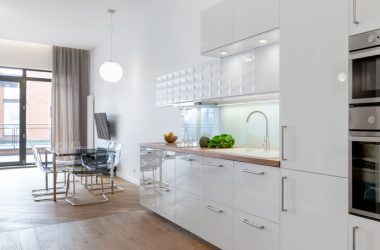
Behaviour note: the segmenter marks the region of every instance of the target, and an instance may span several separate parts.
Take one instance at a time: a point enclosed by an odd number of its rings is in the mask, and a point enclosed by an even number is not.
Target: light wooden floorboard
[[[111,198],[110,202],[99,205],[79,207],[74,207],[62,200],[55,202],[33,202],[30,191],[37,186],[43,186],[44,180],[40,172],[35,169],[19,169],[15,170],[0,170],[0,217],[0,250],[32,249],[53,250],[60,249],[77,250],[136,250],[203,250],[216,248],[190,233],[161,217],[143,208],[139,204],[138,186],[120,179],[117,180],[118,184],[126,188],[125,192],[114,194]],[[88,195],[85,190],[83,194]]]

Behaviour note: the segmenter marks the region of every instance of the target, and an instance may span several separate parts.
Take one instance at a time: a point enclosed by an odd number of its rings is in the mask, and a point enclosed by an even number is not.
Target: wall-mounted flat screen
[[[98,138],[101,139],[107,140],[111,140],[111,138],[109,128],[109,124],[108,122],[106,113],[95,113],[94,116],[96,126],[97,134]]]

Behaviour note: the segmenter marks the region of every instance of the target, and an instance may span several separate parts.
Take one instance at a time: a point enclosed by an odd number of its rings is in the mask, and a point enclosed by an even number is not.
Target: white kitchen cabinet
[[[194,155],[186,155],[182,156],[176,156],[176,176],[175,180],[176,184],[176,188],[196,195],[201,196],[202,192],[201,187],[201,157]]]
[[[324,175],[291,170],[281,169],[281,173],[283,181],[282,211],[280,215],[280,244],[282,250],[319,250],[323,249],[328,250],[343,250],[348,248],[348,234],[347,230],[348,224],[348,192],[347,190],[348,182],[346,178],[336,177]]]
[[[201,13],[201,52],[206,52],[223,46],[229,44],[233,42],[233,0],[223,0]]]
[[[279,55],[280,51],[279,44],[274,44],[262,47],[255,50],[255,65],[254,72],[255,76],[254,87],[253,89],[255,93],[259,93],[278,92],[280,88],[279,79],[279,73],[280,69],[279,60],[280,60]]]
[[[210,68],[210,97],[212,98],[216,98],[221,96],[220,76],[220,62],[218,61],[211,63]]]
[[[175,217],[175,223],[187,230],[201,237],[201,214],[202,198],[199,196],[182,190],[177,188],[176,190]]]
[[[140,185],[140,189],[139,196],[140,204],[146,208],[152,211],[156,211],[156,196],[158,192],[156,187],[152,185]],[[146,173],[146,178],[151,178],[154,176],[150,173]]]
[[[380,29],[380,17],[379,13],[380,5],[380,1],[376,0],[349,0],[350,14],[350,35],[362,33],[376,29]]]
[[[279,214],[280,206],[279,202],[280,198],[280,169],[278,168],[271,167],[239,162],[234,162],[234,208],[238,209],[265,219],[270,220],[273,222],[279,223]]]
[[[239,41],[244,39],[279,27],[279,0],[233,0],[234,19],[233,20],[233,37],[234,41]]]
[[[201,52],[205,53],[212,50],[217,49],[230,44],[274,29],[279,27],[279,0],[223,0],[205,11],[201,15]]]
[[[201,237],[216,246],[224,250],[233,250],[233,211],[232,207],[226,206],[217,202],[212,201],[206,198],[203,198],[202,205],[201,225],[202,230],[201,233]]]
[[[348,72],[348,6],[346,0],[314,0],[310,1],[298,0],[282,0],[280,16],[281,35],[280,44],[280,101],[281,125],[286,127],[284,131],[284,156],[287,160],[282,161],[281,167],[285,168],[325,174],[344,177],[348,177],[348,90],[347,83],[338,82],[337,75],[341,72]]]
[[[240,211],[235,209],[234,212],[234,250],[245,250],[249,249],[266,250],[279,250],[279,225],[277,224],[263,219]]]
[[[363,218],[358,216],[350,215],[349,218],[349,233],[350,237],[349,244],[349,250],[376,250],[380,249],[380,222]],[[355,242],[355,247],[354,245]]]
[[[156,197],[156,213],[171,221],[175,222],[175,201],[176,203],[175,196],[175,170],[176,164],[175,166],[174,152],[167,152],[165,157],[163,158],[162,163],[161,169],[159,169],[157,175],[162,180],[159,184],[158,190],[158,194]]]
[[[213,158],[203,157],[202,160],[202,196],[209,199],[232,207],[233,205],[233,162],[231,161]]]

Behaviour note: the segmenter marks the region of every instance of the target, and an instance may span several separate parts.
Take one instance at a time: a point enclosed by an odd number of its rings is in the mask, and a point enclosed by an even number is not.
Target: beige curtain
[[[89,93],[90,55],[91,51],[60,47],[53,47],[53,74],[52,97],[52,146],[55,147],[59,144],[68,147],[74,143],[79,142],[83,146],[87,144],[87,97]]]

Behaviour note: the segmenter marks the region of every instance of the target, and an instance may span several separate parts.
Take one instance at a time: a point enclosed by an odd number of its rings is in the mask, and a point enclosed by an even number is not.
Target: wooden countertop
[[[140,147],[146,147],[164,150],[178,152],[182,153],[199,155],[207,157],[217,158],[236,161],[249,163],[268,166],[275,167],[280,167],[280,159],[277,157],[272,158],[260,157],[253,156],[241,154],[237,154],[229,152],[227,153],[221,152],[221,150],[215,151],[211,149],[196,147],[188,147],[178,146],[176,143],[172,144],[160,143],[154,142],[156,143],[140,143]]]

